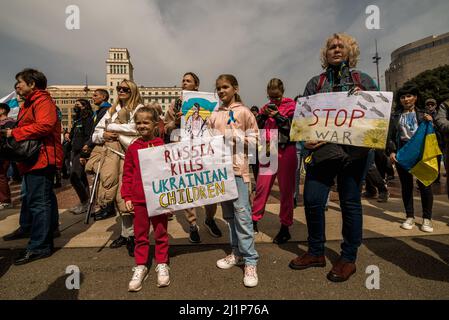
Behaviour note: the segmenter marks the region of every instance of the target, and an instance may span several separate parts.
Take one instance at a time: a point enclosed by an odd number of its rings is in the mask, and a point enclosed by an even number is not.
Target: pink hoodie
[[[292,118],[294,114],[296,105],[296,103],[293,99],[289,98],[283,98],[278,108],[280,115]],[[270,135],[269,130],[272,129],[278,129],[275,118],[268,118],[265,123],[264,129],[266,129],[266,137],[267,141],[270,141]],[[268,103],[261,108],[259,114],[264,114],[267,107],[268,107]]]
[[[245,147],[247,147],[249,143],[256,143],[258,135],[258,128],[256,120],[249,108],[240,103],[235,103],[227,107],[222,106],[209,117],[207,124],[209,129],[216,131],[218,133],[225,135],[226,131],[232,130],[232,136],[244,138]],[[247,184],[250,181],[247,150],[242,154],[236,154],[234,148],[233,153],[233,168],[236,176],[241,176]],[[230,118],[230,111],[232,111],[235,122],[231,121],[228,125]]]

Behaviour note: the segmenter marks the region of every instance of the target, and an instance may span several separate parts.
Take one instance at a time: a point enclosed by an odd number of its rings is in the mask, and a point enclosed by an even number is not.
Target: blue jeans
[[[232,249],[234,255],[243,257],[245,264],[250,265],[256,265],[259,257],[255,247],[251,209],[249,199],[248,185],[244,182],[242,177],[236,176],[235,178],[238,191],[238,199],[224,202],[221,203],[223,211],[223,217],[227,222],[229,227],[230,241]]]
[[[24,201],[22,201],[20,213],[19,220],[20,229],[27,233],[31,232],[32,226],[32,218],[27,207],[27,203]],[[59,214],[56,195],[53,191],[51,195],[52,205],[52,210],[54,211],[52,215],[52,225],[54,228],[54,232],[59,226]],[[26,190],[26,183],[23,182],[21,186],[21,198],[25,200]]]
[[[308,166],[305,182],[304,193],[305,212],[307,221],[309,253],[314,256],[324,256],[325,234],[325,207],[331,187],[336,177],[343,222],[342,234],[343,238],[341,257],[345,260],[351,262],[355,262],[357,255],[357,251],[362,242],[362,230],[363,222],[360,187],[366,164],[366,158],[352,161],[347,167],[337,173],[337,165],[328,164],[320,167]]]
[[[30,222],[31,234],[27,249],[30,252],[41,254],[50,253],[53,249],[53,231],[57,228],[58,222],[58,207],[56,197],[53,190],[53,184],[55,171],[49,168],[45,169],[32,171],[23,175],[23,194],[21,210],[21,226],[25,227]]]

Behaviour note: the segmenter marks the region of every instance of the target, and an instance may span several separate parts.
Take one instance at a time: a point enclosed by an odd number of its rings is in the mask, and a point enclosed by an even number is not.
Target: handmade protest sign
[[[348,145],[380,149],[385,149],[386,144],[393,97],[393,92],[376,92],[362,91],[354,95],[348,96],[347,92],[324,93],[298,99],[290,135],[291,141],[307,141],[316,140]]]
[[[218,96],[214,93],[191,91],[183,91],[182,93],[183,101],[181,109],[183,116],[181,120],[181,135],[183,139],[190,139],[199,138],[207,135],[207,127],[206,123],[212,112],[218,109],[219,105],[219,101]]]
[[[233,168],[231,151],[229,147],[225,145],[223,136],[215,136],[206,138],[189,140],[146,149],[140,149],[138,153],[144,190],[149,216],[154,216],[169,212],[235,199],[238,197]]]

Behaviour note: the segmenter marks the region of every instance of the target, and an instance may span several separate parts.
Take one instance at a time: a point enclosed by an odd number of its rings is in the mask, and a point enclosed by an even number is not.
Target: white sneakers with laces
[[[431,220],[429,219],[423,219],[423,224],[421,226],[421,231],[429,233],[432,233],[433,231],[433,225]]]
[[[402,222],[401,228],[406,229],[404,230],[409,230],[413,229],[414,224],[415,226],[414,218],[407,218],[403,224]]]
[[[78,215],[86,213],[88,209],[89,203],[87,202],[83,203],[82,203],[75,207],[69,210],[75,215]]]
[[[169,274],[170,267],[166,264],[158,264],[155,270],[157,274],[157,286],[160,287],[165,287],[169,286],[170,283]]]
[[[129,286],[128,291],[131,292],[137,292],[141,290],[142,288],[142,283],[147,279],[148,275],[148,268],[144,265],[138,265],[132,269],[134,273],[130,282],[129,281]]]
[[[257,267],[254,265],[245,265],[244,273],[244,277],[243,281],[245,286],[248,287],[256,287],[258,283]]]
[[[223,269],[229,269],[237,265],[242,265],[244,264],[243,257],[239,257],[234,255],[235,254],[231,254],[226,257],[217,261],[216,264],[218,268]]]

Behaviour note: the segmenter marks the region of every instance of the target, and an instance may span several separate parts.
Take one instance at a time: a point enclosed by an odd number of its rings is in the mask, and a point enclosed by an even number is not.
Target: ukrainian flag
[[[441,155],[442,153],[439,147],[436,135],[432,123],[428,121],[425,121],[420,124],[417,131],[407,144],[402,147],[398,152],[396,157],[400,166],[408,171],[426,186],[430,185],[438,178],[438,161],[437,156]]]
[[[13,91],[8,95],[2,98],[0,98],[0,103],[6,103],[8,104],[10,108],[10,112],[8,116],[8,117],[16,119],[19,111],[19,106],[17,98],[17,95],[15,91]]]

